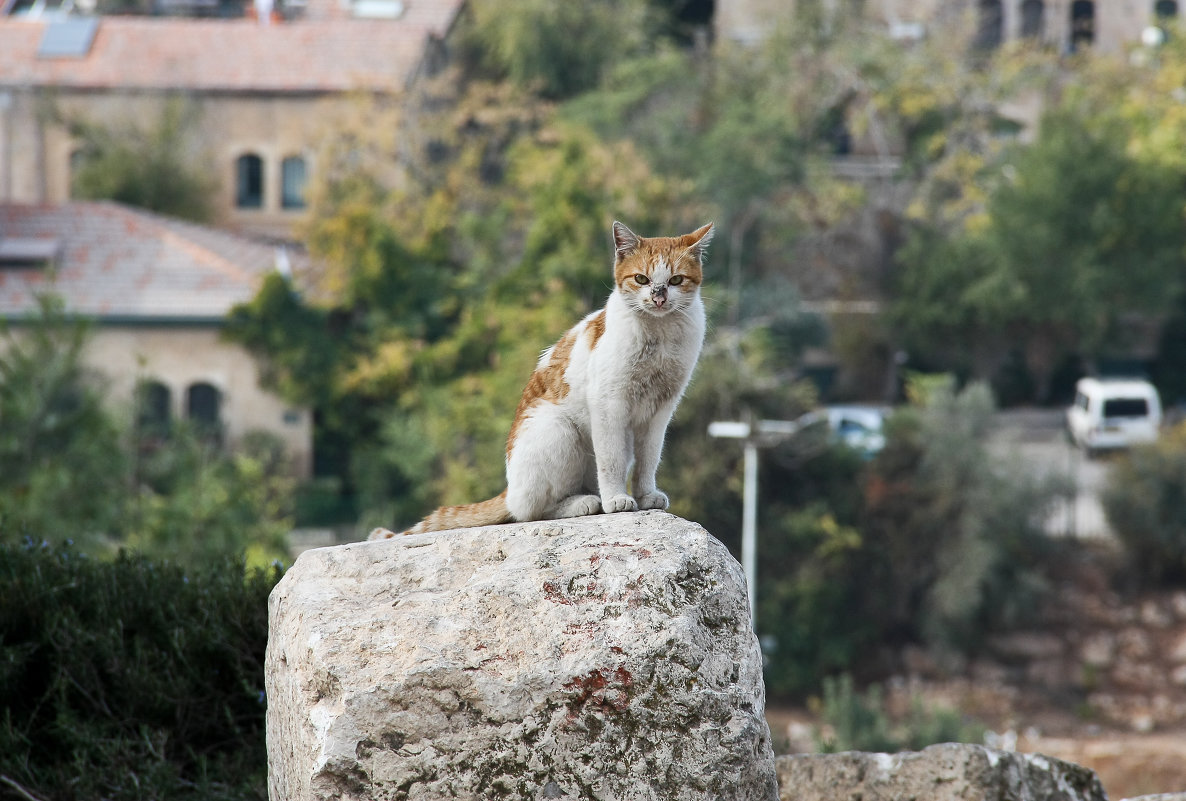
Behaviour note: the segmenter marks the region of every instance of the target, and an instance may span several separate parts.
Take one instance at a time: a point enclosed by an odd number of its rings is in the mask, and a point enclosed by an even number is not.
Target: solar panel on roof
[[[88,53],[99,24],[98,18],[72,18],[52,21],[45,27],[37,54],[39,58],[82,57]]]

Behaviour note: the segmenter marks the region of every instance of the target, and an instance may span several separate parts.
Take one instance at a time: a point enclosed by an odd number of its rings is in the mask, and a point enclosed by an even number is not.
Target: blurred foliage
[[[793,419],[819,404],[817,389],[801,380],[804,349],[828,344],[828,326],[803,309],[790,277],[800,241],[859,212],[865,193],[827,169],[848,135],[864,137],[886,156],[904,148],[908,194],[952,230],[988,203],[996,186],[989,181],[1010,125],[997,108],[1020,90],[1048,81],[1050,61],[1039,54],[1002,52],[992,69],[969,63],[960,37],[932,37],[906,48],[841,15],[805,14],[752,49],[719,41],[711,55],[652,36],[649,48],[635,49],[630,14],[654,15],[662,8],[627,5],[613,37],[600,30],[611,2],[560,11],[491,1],[472,8],[469,62],[420,88],[420,102],[402,110],[363,98],[318,156],[307,242],[324,269],[310,279],[270,279],[254,302],[235,311],[229,333],[268,361],[271,385],[317,407],[322,442],[334,442],[340,457],[330,471],[360,510],[360,526],[408,524],[436,504],[476,501],[502,490],[505,439],[522,387],[539,354],[582,315],[600,306],[611,285],[610,221],[619,217],[643,234],[674,234],[715,218],[720,229],[707,266],[704,291],[711,329],[694,379],[670,429],[658,480],[671,492],[673,512],[699,521],[737,551],[742,448],[704,436],[714,419]],[[1057,487],[1003,469],[983,445],[993,399],[982,384],[959,392],[945,379],[915,383],[915,405],[895,417],[885,452],[870,462],[831,442],[821,426],[763,453],[758,628],[778,641],[766,676],[773,696],[807,692],[880,644],[922,640],[940,649],[973,649],[984,632],[1019,621],[1041,591],[1042,519]],[[533,18],[546,30],[567,15],[592,15],[587,29],[610,43],[604,59],[544,86],[534,71],[559,56],[534,38]],[[843,349],[862,358],[892,358],[894,332],[875,326],[852,327]],[[585,58],[581,44],[563,57]]]
[[[235,801],[266,798],[264,653],[267,637],[267,597],[279,577],[278,570],[245,572],[242,562],[221,559],[202,569],[120,553],[114,561],[97,561],[67,546],[53,547],[28,540],[24,544],[0,543],[0,695],[5,713],[0,721],[0,775],[33,796],[70,801],[165,799]]]
[[[982,743],[985,731],[982,726],[965,720],[958,711],[943,707],[928,707],[920,698],[913,698],[906,713],[895,720],[888,712],[881,687],[876,684],[869,685],[863,694],[856,692],[851,675],[846,673],[823,681],[823,696],[818,709],[820,724],[817,730],[817,748],[824,753],[859,751],[878,753],[894,753],[902,751],[918,751],[930,745],[949,742]]]
[[[121,543],[139,552],[159,558],[175,559],[184,564],[200,564],[250,550],[255,563],[286,558],[285,538],[291,526],[291,498],[295,483],[287,467],[282,442],[260,431],[249,435],[229,454],[217,443],[186,426],[175,426],[164,443],[142,448],[135,473],[137,492],[128,515],[129,527]]]
[[[470,501],[501,490],[505,439],[520,393],[540,353],[581,316],[601,304],[612,285],[611,220],[624,215],[639,231],[674,233],[676,200],[685,191],[678,182],[658,178],[628,144],[604,144],[580,127],[545,122],[534,100],[480,81],[467,87],[445,111],[421,122],[418,134],[436,158],[419,163],[403,182],[375,180],[397,155],[374,120],[385,113],[382,108],[361,109],[359,122],[327,146],[329,168],[317,178],[307,241],[326,269],[305,296],[273,277],[253,302],[234,311],[227,332],[269,362],[269,382],[295,400],[317,403],[323,427],[343,444],[345,490],[356,494],[365,526],[410,521],[436,503]]]
[[[0,343],[0,503],[0,543],[18,542],[25,536],[58,542],[70,539],[89,552],[104,554],[129,545],[147,554],[187,560],[191,564],[249,551],[260,564],[285,556],[283,538],[289,526],[292,483],[281,445],[265,434],[250,434],[230,453],[210,433],[178,425],[167,431],[140,432],[121,429],[116,411],[104,406],[104,389],[85,367],[82,358],[89,332],[86,324],[67,318],[58,299],[44,297],[39,318],[11,329]]]
[[[1183,585],[1186,581],[1186,502],[1186,422],[1164,432],[1156,443],[1136,447],[1120,457],[1112,467],[1102,501],[1110,525],[1125,546],[1139,585],[1162,584]]]
[[[1054,371],[1069,356],[1095,357],[1126,344],[1125,316],[1155,317],[1169,311],[1185,289],[1186,234],[1180,224],[1186,204],[1184,163],[1177,148],[1166,147],[1168,119],[1182,123],[1178,100],[1148,92],[1145,86],[1182,73],[1185,51],[1175,43],[1153,69],[1100,56],[1081,59],[1071,80],[1031,68],[1030,93],[1042,99],[1044,109],[1033,141],[982,137],[961,141],[941,160],[909,212],[913,221],[899,259],[895,319],[910,353],[985,377],[1009,368],[1010,355],[1023,352],[1036,400],[1049,401]]]
[[[120,433],[102,403],[102,384],[82,365],[81,356],[88,333],[87,325],[66,319],[60,301],[46,296],[40,300],[40,321],[8,332],[0,342],[0,490],[0,531],[12,539],[26,532],[39,537],[44,533],[83,539],[102,535],[120,525],[123,511],[120,499],[126,496],[127,454],[120,446]]]
[[[93,200],[111,200],[168,215],[205,223],[213,218],[217,183],[201,154],[197,152],[193,132],[199,112],[197,105],[177,95],[165,99],[159,118],[145,125],[130,122],[116,127],[109,127],[81,118],[63,118],[71,134],[81,143],[76,162],[72,164],[71,197]]]
[[[1046,590],[1043,567],[1052,549],[1041,525],[1062,488],[1056,480],[1040,480],[1010,468],[989,453],[984,442],[994,406],[986,386],[976,384],[957,393],[949,380],[928,377],[914,382],[915,403],[896,412],[888,422],[886,448],[867,464],[851,451],[815,457],[782,480],[799,484],[814,477],[814,486],[799,487],[800,499],[786,488],[771,494],[763,477],[758,630],[775,638],[768,656],[767,689],[775,697],[811,692],[824,677],[869,659],[879,646],[921,642],[941,653],[973,652],[987,633],[1024,623]],[[791,501],[779,511],[778,495]]]
[[[468,10],[472,24],[466,27],[463,37],[486,74],[505,78],[521,88],[532,90],[547,98],[564,98],[595,87],[608,67],[619,61],[648,50],[655,31],[656,22],[645,0],[596,0],[578,3],[557,3],[546,0],[474,0]]]
[[[854,212],[864,195],[856,185],[837,180],[825,165],[833,146],[822,133],[834,119],[846,92],[825,54],[829,51],[803,29],[780,28],[758,46],[718,42],[711,57],[698,50],[677,49],[660,43],[644,56],[615,64],[598,90],[570,100],[561,110],[562,117],[586,125],[606,139],[627,141],[641,150],[657,171],[687,181],[698,197],[711,204],[718,228],[714,244],[714,262],[718,285],[728,287],[726,324],[737,325],[742,292],[776,276],[792,255],[794,241],[806,231],[827,228]]]
[[[1060,479],[1036,477],[988,451],[986,440],[994,408],[991,393],[984,384],[973,384],[958,393],[950,381],[914,391],[917,402],[891,417],[886,447],[873,462],[866,483],[862,526],[874,572],[866,578],[871,604],[866,612],[883,632],[911,633],[939,649],[972,650],[987,632],[1024,622],[1045,589],[1042,566],[1051,546],[1042,525],[1064,488]]]
[[[1160,392],[1163,403],[1168,410],[1177,407],[1181,410],[1186,410],[1186,290],[1179,297],[1176,308],[1167,318],[1164,323],[1157,349],[1157,354],[1151,367],[1150,376]]]

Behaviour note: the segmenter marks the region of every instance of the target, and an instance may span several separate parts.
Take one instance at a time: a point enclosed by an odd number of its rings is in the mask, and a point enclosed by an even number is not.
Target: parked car
[[[857,451],[865,458],[871,458],[885,447],[884,423],[886,410],[880,407],[870,406],[847,405],[826,407],[827,420],[834,438]]]
[[[1115,379],[1083,378],[1077,382],[1075,401],[1066,413],[1068,432],[1073,442],[1091,455],[1103,450],[1121,449],[1156,440],[1162,419],[1162,407],[1156,388],[1147,381],[1138,379]]]

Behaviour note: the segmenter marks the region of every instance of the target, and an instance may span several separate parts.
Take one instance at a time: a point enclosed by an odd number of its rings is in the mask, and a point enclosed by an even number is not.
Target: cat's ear
[[[626,226],[620,222],[616,221],[612,225],[616,260],[620,260],[628,256],[638,248],[639,242],[639,237],[635,234]]]
[[[715,231],[713,222],[710,222],[691,233],[686,235],[681,238],[681,245],[686,249],[690,251],[698,258],[702,258],[703,254],[712,240]]]

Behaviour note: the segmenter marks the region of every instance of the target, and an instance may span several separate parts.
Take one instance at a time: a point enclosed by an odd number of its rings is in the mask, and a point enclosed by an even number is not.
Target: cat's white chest
[[[641,321],[627,309],[615,308],[613,298],[607,308],[607,331],[589,357],[589,403],[624,403],[631,418],[641,422],[679,397],[683,392],[700,351],[704,331],[702,306],[697,301],[687,314],[653,321]]]

